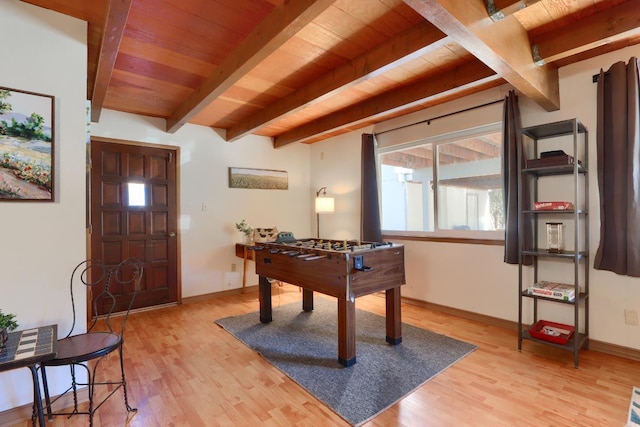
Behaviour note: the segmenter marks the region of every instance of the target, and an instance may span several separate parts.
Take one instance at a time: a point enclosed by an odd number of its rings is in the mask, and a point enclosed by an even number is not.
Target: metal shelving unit
[[[527,138],[533,141],[532,149],[529,153],[529,159],[537,158],[542,151],[556,149],[562,141],[568,147],[569,155],[574,158],[574,163],[569,165],[526,168],[520,167],[521,182],[529,179],[532,200],[524,200],[522,186],[518,191],[519,231],[520,243],[525,238],[525,223],[531,224],[532,238],[532,248],[524,248],[521,243],[519,251],[518,328],[518,350],[522,349],[523,340],[529,340],[571,351],[574,357],[574,367],[578,367],[580,348],[588,349],[589,337],[589,239],[588,212],[589,200],[588,177],[588,130],[577,118],[558,122],[523,128],[523,145]],[[528,288],[539,280],[539,273],[544,270],[545,260],[553,260],[565,263],[573,263],[573,285],[576,291],[574,301],[569,301],[529,294]],[[575,331],[566,343],[555,342],[531,336],[530,330],[539,320],[539,312],[541,304],[563,304],[573,309],[573,326]],[[532,210],[533,204],[537,201],[543,201],[544,192],[539,190],[539,180],[554,180],[560,176],[571,176],[571,186],[566,186],[567,200],[573,203],[573,209],[558,211]],[[573,234],[572,249],[558,253],[549,252],[539,237],[540,225],[550,219],[562,222],[563,226],[570,228]],[[533,323],[529,324],[523,321],[524,303],[532,304]],[[525,276],[524,257],[532,257],[533,281]]]

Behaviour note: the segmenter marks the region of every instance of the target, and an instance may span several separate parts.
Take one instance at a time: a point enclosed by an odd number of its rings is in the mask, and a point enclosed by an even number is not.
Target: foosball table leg
[[[392,288],[385,291],[386,301],[386,342],[393,345],[399,344],[402,340],[401,321],[401,304],[400,287]]]
[[[259,295],[260,315],[260,319],[261,323],[268,323],[272,321],[272,307],[271,288],[271,284],[266,276],[259,275]]]
[[[303,311],[308,312],[309,312],[313,311],[314,307],[314,301],[313,292],[312,290],[304,289],[303,287],[302,291],[303,303]]]
[[[355,324],[355,302],[348,299],[342,298],[338,298],[338,359],[339,363],[346,367],[353,366],[356,362],[356,347]]]

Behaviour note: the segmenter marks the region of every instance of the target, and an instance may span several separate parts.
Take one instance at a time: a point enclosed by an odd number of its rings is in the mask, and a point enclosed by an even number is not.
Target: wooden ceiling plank
[[[429,23],[425,22],[412,27],[363,55],[338,67],[306,86],[246,119],[227,130],[227,140],[232,141],[236,140],[287,115],[314,104],[320,102],[339,91],[353,86],[363,81],[374,77],[434,50],[442,46],[447,40],[445,35]]]
[[[384,116],[437,98],[444,98],[455,92],[463,93],[473,87],[484,85],[491,81],[502,80],[495,72],[480,62],[474,60],[473,62],[462,64],[452,70],[448,69],[435,76],[430,76],[418,82],[371,98],[367,100],[327,115],[274,137],[274,147],[278,148],[294,142],[304,142],[318,135],[332,132],[338,129],[357,125],[358,122]]]
[[[465,162],[482,160],[495,158],[497,156],[493,155],[486,154],[480,151],[477,151],[471,148],[463,146],[455,142],[451,143],[439,144],[439,154],[446,154]]]
[[[534,4],[542,0],[485,0],[487,11],[492,20],[499,21],[505,17]]]
[[[533,50],[536,54],[535,60],[537,64],[543,64],[560,60],[616,41],[640,33],[640,0],[631,0],[620,5],[578,21],[572,22],[572,24],[533,39]]]
[[[433,166],[433,160],[418,156],[413,155],[405,151],[403,152],[397,152],[387,153],[383,154],[381,160],[382,164],[386,165],[395,166],[406,168],[417,169],[421,169]]]
[[[467,147],[472,150],[476,151],[489,156],[490,157],[494,157],[499,156],[502,150],[501,143],[496,144],[491,142],[483,137],[478,137],[468,142]]]
[[[110,0],[108,6],[104,24],[96,72],[91,100],[91,121],[98,122],[100,117],[115,64],[118,52],[125,28],[131,5],[131,0]]]
[[[99,25],[103,24],[102,19],[106,7],[105,3],[110,0],[75,1],[63,0],[20,0],[26,3],[34,5],[83,20],[93,24]]]
[[[536,102],[548,111],[560,109],[558,69],[549,65],[536,67],[533,62],[533,54],[527,33],[513,14],[497,22],[493,22],[488,16],[486,9],[481,0],[402,0],[408,5],[500,75],[522,93]]]
[[[220,65],[186,101],[179,106],[167,120],[167,132],[174,133],[195,116],[212,101],[218,97],[305,26],[332,5],[335,0],[295,0],[278,7],[247,36],[234,52],[223,61]]]

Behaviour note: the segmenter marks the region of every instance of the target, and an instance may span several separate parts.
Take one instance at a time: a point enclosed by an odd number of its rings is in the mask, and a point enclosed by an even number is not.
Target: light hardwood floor
[[[99,410],[95,422],[96,427],[125,426],[349,426],[341,418],[295,383],[214,323],[217,318],[258,311],[258,291],[252,290],[244,294],[226,296],[131,315],[126,338],[126,365],[131,401],[139,410],[134,416],[126,414],[120,390]],[[571,353],[526,341],[519,353],[515,331],[433,311],[403,302],[403,322],[421,327],[478,345],[478,349],[429,381],[364,426],[625,426],[632,386],[640,384],[640,362],[592,351],[581,351],[579,368],[575,370]],[[274,317],[279,305],[302,300],[297,287],[285,285],[274,289]],[[381,293],[357,299],[356,307],[384,315],[384,298]],[[88,425],[86,416],[77,416],[69,419],[59,417],[47,425],[71,427]],[[117,356],[107,361],[108,371],[117,368]],[[31,425],[26,421],[19,426]]]

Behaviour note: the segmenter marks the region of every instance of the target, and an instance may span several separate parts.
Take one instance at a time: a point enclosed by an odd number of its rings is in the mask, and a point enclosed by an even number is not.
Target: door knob
[[[174,232],[169,232],[168,235],[168,237],[175,237],[176,235],[176,233]]]

